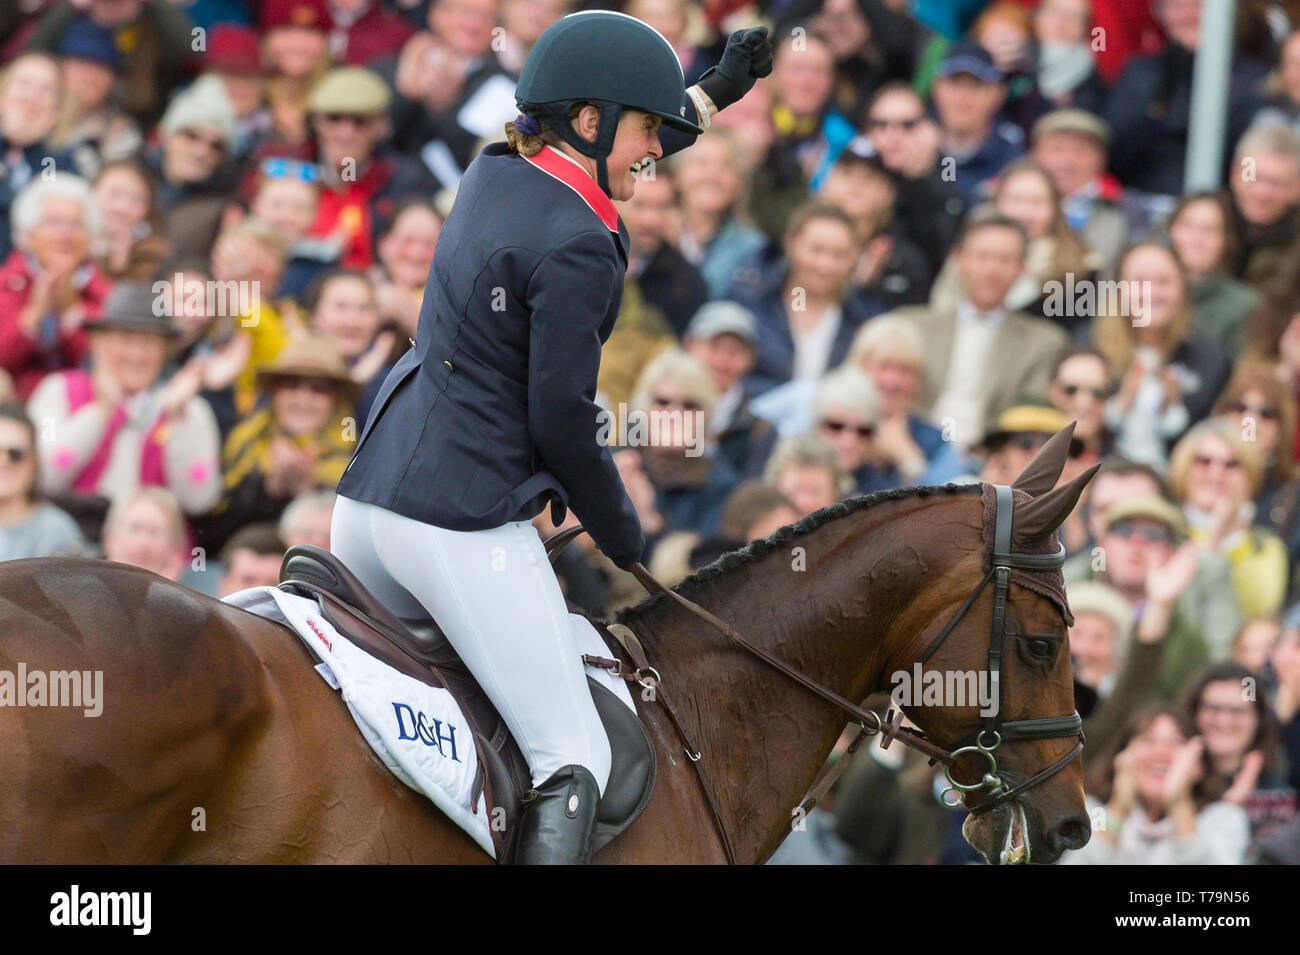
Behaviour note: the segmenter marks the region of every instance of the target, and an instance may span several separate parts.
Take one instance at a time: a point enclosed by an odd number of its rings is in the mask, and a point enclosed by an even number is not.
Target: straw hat
[[[264,388],[273,388],[278,379],[293,377],[308,377],[334,380],[351,401],[355,401],[360,391],[359,384],[352,379],[342,358],[333,344],[319,335],[308,332],[302,332],[292,337],[270,364],[258,369],[257,377]]]
[[[1177,540],[1186,536],[1187,530],[1186,519],[1181,509],[1158,495],[1144,494],[1120,500],[1111,505],[1105,513],[1104,517],[1107,528],[1122,520],[1138,517],[1151,519],[1167,526]]]
[[[391,96],[387,84],[375,72],[359,67],[338,67],[326,73],[313,88],[307,99],[307,110],[311,113],[330,113],[368,115],[385,115],[388,110]]]

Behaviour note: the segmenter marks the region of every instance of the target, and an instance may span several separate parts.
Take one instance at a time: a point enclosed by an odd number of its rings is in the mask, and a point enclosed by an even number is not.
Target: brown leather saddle
[[[317,599],[324,617],[344,636],[381,661],[422,682],[449,691],[456,700],[475,740],[479,760],[472,807],[476,812],[479,798],[485,799],[498,862],[508,864],[513,860],[520,813],[532,789],[531,772],[501,716],[431,617],[409,622],[396,616],[376,601],[338,558],[321,548],[298,544],[285,552],[280,571],[280,589]],[[639,817],[652,796],[656,774],[655,749],[642,723],[612,691],[588,677],[592,697],[609,738],[612,755],[611,773],[599,807],[594,849],[599,850]],[[599,624],[595,625],[616,660],[623,652]]]

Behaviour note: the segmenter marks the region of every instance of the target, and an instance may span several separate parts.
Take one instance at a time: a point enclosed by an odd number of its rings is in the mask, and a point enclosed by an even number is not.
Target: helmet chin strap
[[[599,116],[599,125],[597,139],[592,145],[597,168],[597,182],[602,191],[612,199],[607,159],[612,150],[622,109],[621,105],[603,102],[598,104]]]
[[[599,110],[598,136],[594,142],[584,139],[574,129],[568,117],[569,102],[538,104],[520,103],[521,110],[539,118],[544,118],[560,138],[584,155],[596,161],[596,181],[603,192],[612,199],[609,176],[606,159],[612,150],[623,106],[613,102],[588,100]]]
[[[608,178],[608,173],[606,159],[605,155],[596,157],[597,175],[597,182],[602,191],[612,199],[612,195]]]

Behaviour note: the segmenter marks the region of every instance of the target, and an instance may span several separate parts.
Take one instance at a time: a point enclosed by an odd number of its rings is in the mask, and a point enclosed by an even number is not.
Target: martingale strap
[[[650,666],[643,647],[633,631],[623,624],[612,624],[605,628],[616,640],[633,663],[636,670],[628,674],[619,669],[613,670],[629,682],[636,682],[653,692],[655,698],[661,705],[683,745],[685,754],[696,770],[697,779],[704,794],[723,844],[729,864],[735,865],[737,861],[733,844],[722,818],[720,805],[708,774],[702,762],[700,750],[677,716],[677,712],[665,690],[656,670]]]

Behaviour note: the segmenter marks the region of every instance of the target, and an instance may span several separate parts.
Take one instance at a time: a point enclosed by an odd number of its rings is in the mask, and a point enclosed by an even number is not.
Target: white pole
[[[1222,184],[1228,92],[1233,53],[1235,0],[1203,0],[1198,48],[1195,56],[1190,108],[1190,120],[1185,170],[1184,192],[1219,188]]]

